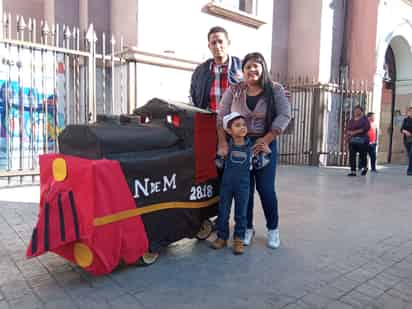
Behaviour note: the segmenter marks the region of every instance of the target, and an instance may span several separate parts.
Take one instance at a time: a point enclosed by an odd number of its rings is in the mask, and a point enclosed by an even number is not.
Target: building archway
[[[404,36],[398,35],[392,37],[386,49],[384,58],[383,71],[382,93],[380,102],[379,119],[379,136],[378,159],[379,163],[404,163],[406,159],[405,153],[400,132],[400,126],[408,106],[412,105],[412,48],[410,43],[406,40]]]

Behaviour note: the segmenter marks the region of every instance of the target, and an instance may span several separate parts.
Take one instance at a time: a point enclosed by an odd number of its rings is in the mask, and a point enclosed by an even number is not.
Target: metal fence
[[[38,23],[33,18],[25,21],[23,17],[12,18],[11,14],[4,14],[0,37],[0,179],[7,179],[8,184],[12,178],[17,178],[21,184],[26,176],[33,180],[38,173],[38,156],[44,153],[58,151],[57,135],[68,124],[85,123],[95,120],[97,113],[124,113],[129,112],[126,100],[126,89],[122,86],[126,84],[126,61],[118,56],[123,49],[123,39],[116,43],[115,37],[107,38],[104,33],[98,36],[92,25],[85,34],[78,29],[63,25],[49,25],[45,22]]]
[[[347,122],[351,118],[354,107],[360,105],[367,111],[371,105],[371,92],[367,90],[367,85],[361,82],[339,85],[335,83],[321,84],[306,78],[299,77],[287,80],[283,83],[290,93],[290,98],[292,113],[292,120],[284,135],[279,138],[279,163],[284,164],[324,166],[345,166],[348,162],[348,149],[347,138],[345,134]]]

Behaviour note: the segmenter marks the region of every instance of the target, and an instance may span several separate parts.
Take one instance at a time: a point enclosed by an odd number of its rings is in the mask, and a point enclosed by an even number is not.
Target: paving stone
[[[356,291],[353,291],[348,294],[342,297],[339,301],[355,308],[363,308],[367,306],[368,304],[372,303],[373,299],[367,296]]]
[[[27,283],[23,280],[14,280],[4,284],[0,287],[3,294],[7,300],[15,299],[31,293],[31,289],[28,287]]]
[[[407,308],[409,296],[408,282],[412,282],[412,208],[397,202],[409,199],[408,189],[412,183],[412,179],[399,176],[404,170],[390,167],[374,178],[355,179],[356,185],[345,177],[342,170],[290,166],[279,167],[277,179],[281,223],[282,247],[277,250],[268,250],[265,245],[265,220],[260,206],[255,208],[256,241],[248,248],[243,256],[233,256],[229,248],[218,252],[210,250],[205,243],[189,240],[164,249],[158,263],[148,268],[127,267],[108,276],[94,278],[54,254],[47,254],[26,261],[25,252],[32,228],[37,218],[37,209],[36,205],[0,202],[0,309],[12,300],[13,304],[22,308],[41,305],[45,308],[63,309],[68,308],[165,308],[169,309],[250,308],[325,308],[340,309],[357,308],[364,305],[371,309],[383,308],[396,309],[398,305]],[[387,194],[389,183],[392,194]],[[256,204],[260,203],[256,194]],[[388,292],[378,297],[384,291]]]
[[[388,274],[389,273],[382,273],[367,282],[369,284],[376,287],[377,288],[385,291],[393,287],[398,283],[402,280],[401,279]]]
[[[0,301],[0,309],[10,309],[10,308],[9,304],[5,301]]]
[[[347,278],[346,277],[342,277],[332,282],[331,281],[330,285],[339,289],[343,291],[348,292],[354,289],[358,286],[362,284],[358,282]]]
[[[338,299],[347,293],[349,291],[342,289],[340,289],[331,285],[328,285],[312,292],[320,295],[324,297],[332,300],[336,300]]]
[[[407,302],[411,303],[412,301],[412,293],[409,289],[409,291],[399,290],[395,288],[389,290],[385,293],[393,297],[401,300]]]
[[[301,299],[299,300],[301,301],[306,304],[307,304],[316,308],[323,308],[333,301],[329,298],[327,298],[321,295],[314,293],[312,293],[305,296]]]
[[[43,308],[43,303],[41,303],[37,297],[33,294],[27,294],[17,298],[16,298],[9,300],[9,304],[11,308],[32,309],[39,309]]]
[[[370,297],[373,298],[377,298],[383,294],[384,294],[385,290],[383,290],[367,283],[365,283],[355,289],[355,291]]]
[[[388,269],[387,269],[382,273],[386,274],[391,275],[391,276],[400,278],[401,279],[405,279],[412,278],[412,271],[408,271],[403,268],[401,268],[396,265],[393,266]]]
[[[365,282],[371,279],[377,275],[373,272],[367,271],[361,268],[358,268],[352,272],[345,275],[344,277],[350,280],[355,281],[361,283]]]
[[[412,308],[412,306],[403,300],[399,298],[392,296],[388,294],[383,294],[379,299],[374,302],[375,307],[367,308],[370,309],[377,309],[375,308],[381,309],[379,308],[386,309],[408,309]]]
[[[68,298],[64,299],[61,299],[53,300],[45,302],[45,303],[43,306],[44,309],[75,309],[75,308],[79,309],[81,308],[78,304],[74,303],[72,299]],[[128,308],[132,308],[134,307],[130,307]]]
[[[141,304],[139,304],[138,300],[132,296],[128,294],[126,294],[109,300],[108,303],[112,308],[124,309],[135,308],[137,309],[144,308]]]
[[[353,309],[353,307],[343,303],[341,302],[335,301],[333,302],[328,304],[325,308],[328,309]]]

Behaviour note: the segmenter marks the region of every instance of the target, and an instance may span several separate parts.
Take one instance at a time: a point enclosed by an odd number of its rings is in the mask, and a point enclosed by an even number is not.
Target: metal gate
[[[12,178],[22,183],[27,176],[31,182],[38,173],[38,155],[45,153],[58,151],[57,135],[68,124],[86,123],[95,120],[97,113],[124,113],[129,112],[126,100],[126,90],[123,86],[126,82],[127,74],[125,61],[118,56],[123,49],[122,38],[118,44],[113,37],[107,39],[104,33],[98,37],[92,25],[88,29],[87,33],[82,34],[79,29],[56,25],[50,26],[46,23],[37,24],[36,20],[30,18],[27,22],[21,17],[13,18],[9,13],[4,20],[0,42],[0,180],[10,183]]]
[[[290,100],[292,112],[292,120],[284,135],[279,138],[279,164],[326,166],[344,166],[348,164],[348,148],[347,137],[345,133],[347,124],[352,115],[354,107],[360,104],[367,112],[372,98],[371,92],[367,90],[367,85],[361,82],[339,85],[334,83],[322,84],[312,81],[307,78],[298,78],[290,79],[283,83],[290,93]]]

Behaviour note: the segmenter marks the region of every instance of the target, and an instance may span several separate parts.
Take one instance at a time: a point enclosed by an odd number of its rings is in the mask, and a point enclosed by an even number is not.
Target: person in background
[[[407,112],[407,116],[403,121],[401,129],[401,133],[403,134],[403,138],[408,158],[408,163],[407,174],[408,176],[412,176],[412,106],[410,106]]]
[[[375,122],[375,115],[372,111],[367,114],[368,121],[369,119],[370,128],[368,132],[369,142],[368,149],[368,153],[370,160],[371,171],[373,172],[377,172],[376,167],[376,159],[377,139],[378,133],[377,128]]]
[[[197,67],[192,75],[190,89],[190,97],[192,104],[200,108],[209,110],[215,112],[218,110],[218,106],[223,94],[229,86],[238,83],[242,80],[241,61],[238,57],[228,55],[228,50],[230,43],[228,32],[222,27],[217,26],[210,29],[207,36],[208,40],[208,46],[214,58],[209,59]]]
[[[349,160],[351,172],[347,176],[356,176],[356,157],[359,152],[359,166],[361,170],[361,175],[364,176],[366,175],[368,170],[367,165],[367,156],[369,143],[368,132],[370,128],[370,124],[368,119],[364,115],[364,109],[360,106],[356,106],[354,109],[354,114],[353,118],[349,120],[347,127],[347,134],[349,138]]]

